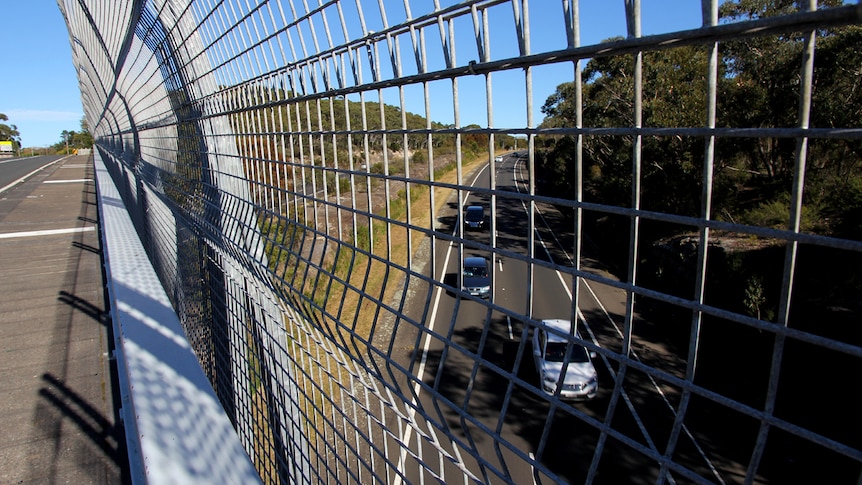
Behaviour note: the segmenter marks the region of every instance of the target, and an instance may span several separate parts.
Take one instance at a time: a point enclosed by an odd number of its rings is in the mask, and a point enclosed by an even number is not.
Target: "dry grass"
[[[408,231],[395,225],[387,234],[387,229],[382,222],[375,222],[374,232],[375,238],[373,254],[388,262],[388,264],[358,253],[351,272],[349,267],[341,267],[329,258],[338,276],[347,279],[356,288],[364,288],[364,293],[381,297],[382,302],[390,302],[402,286],[403,274],[399,273],[393,275],[391,270],[387,273],[390,263],[405,267],[409,259],[408,248],[418,249],[427,236],[418,230],[409,231],[411,243],[408,247]],[[326,298],[326,312],[331,315],[341,315],[340,322],[356,321],[355,326],[347,328],[331,321],[344,338],[352,340],[360,349],[364,346],[351,336],[356,335],[367,342],[377,315],[377,305],[355,291],[348,291],[342,304],[341,298]],[[433,228],[434,222],[431,217],[429,189],[425,186],[416,186],[411,191],[412,206],[410,223],[414,226],[429,229]],[[434,187],[434,214],[439,214],[453,192],[451,188]],[[399,201],[390,201],[391,218],[406,223],[407,217],[403,195]],[[462,163],[462,173],[464,180],[487,161],[487,155],[481,156]],[[457,170],[451,169],[436,175],[436,182],[452,184],[457,183]],[[379,239],[378,235],[389,240],[388,246]],[[329,297],[337,292],[331,291]],[[360,306],[360,299],[364,300]]]
[[[305,313],[315,319],[329,339],[348,354],[367,353],[366,346],[378,315],[378,305],[363,295],[372,295],[388,303],[403,284],[404,275],[399,271],[393,272],[390,264],[406,266],[409,260],[408,248],[418,249],[427,236],[419,231],[392,226],[388,230],[384,223],[378,222],[373,225],[374,238],[373,253],[379,260],[357,251],[349,244],[342,245],[339,252],[332,248],[323,257],[320,268],[305,268],[294,253],[282,261],[276,261],[273,268],[288,284],[294,274],[309,270],[298,291],[318,306],[306,305]],[[301,369],[295,369],[294,377],[301,388],[299,405],[304,413],[305,435],[310,443],[320,443],[326,436],[317,425],[327,422],[326,415],[333,415],[330,407],[337,396],[324,396],[329,390],[344,389],[344,382],[335,382],[347,378],[340,359],[319,355],[303,330],[291,327],[292,322],[286,321],[292,358]],[[261,475],[270,479],[277,477],[272,446],[273,437],[266,411],[266,399],[259,387],[254,391],[255,409],[255,456]],[[435,225],[431,217],[429,187],[417,185],[412,191],[411,225],[429,229]],[[404,194],[389,200],[390,218],[406,223],[407,215]],[[452,189],[435,187],[433,213],[438,215],[452,194]],[[488,160],[486,155],[462,163],[462,173],[465,180]],[[436,174],[436,182],[451,184],[457,183],[457,170],[449,169]],[[375,207],[384,207],[383,191],[377,191]],[[263,225],[262,230],[272,236],[273,232],[285,228]],[[267,243],[271,259],[274,245]],[[338,278],[349,283],[354,288],[347,288]],[[368,242],[352,242],[360,247]],[[315,261],[310,253],[303,256]],[[306,238],[316,236],[305,233]]]

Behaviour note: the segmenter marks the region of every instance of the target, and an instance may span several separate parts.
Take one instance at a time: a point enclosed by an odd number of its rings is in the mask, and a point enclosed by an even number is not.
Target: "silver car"
[[[597,374],[591,359],[595,357],[595,353],[588,352],[586,348],[571,340],[572,324],[569,320],[556,319],[542,320],[541,325],[534,328],[532,341],[535,366],[538,373],[541,387],[544,392],[550,395],[554,394],[560,381],[561,374],[565,371],[559,396],[565,399],[582,400],[595,398],[598,390]],[[549,330],[557,330],[558,334]],[[576,334],[577,339],[581,337]]]

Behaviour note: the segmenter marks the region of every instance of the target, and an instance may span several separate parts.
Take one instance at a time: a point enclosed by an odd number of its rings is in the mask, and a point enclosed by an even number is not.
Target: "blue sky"
[[[83,113],[76,74],[72,64],[67,29],[55,0],[0,0],[4,17],[3,25],[0,29],[0,45],[6,46],[0,80],[0,111],[9,117],[8,123],[17,125],[24,147],[48,146],[60,141],[62,130],[79,130]],[[692,29],[700,26],[700,0],[642,0],[642,30],[645,35],[670,31]],[[494,126],[498,128],[518,128],[526,126],[526,107],[523,75],[520,70],[498,73],[492,78],[494,98]],[[582,44],[594,43],[613,36],[625,35],[623,0],[583,0],[581,4]],[[561,1],[535,0],[530,3],[532,51],[539,52],[564,48]],[[533,125],[542,121],[538,109],[559,83],[572,79],[571,65],[536,67],[533,78]],[[505,5],[492,15],[492,27],[498,40],[492,43],[492,58],[499,58],[517,54],[513,33],[511,8]],[[461,96],[461,125],[476,123],[484,126],[488,120],[484,96]],[[461,82],[463,92],[484,91],[484,79],[478,76],[473,80],[466,78]],[[451,108],[440,112],[432,111],[432,120],[445,123],[452,122]],[[476,54],[459,51],[458,64],[464,64]],[[386,96],[383,100],[388,104],[397,104],[397,98]],[[422,5],[431,4],[431,0],[419,0],[410,4]],[[412,12],[414,16],[424,13],[416,6]],[[444,93],[452,88],[439,86],[437,91]],[[397,22],[397,18],[390,16],[390,24]],[[471,27],[464,30],[469,37]],[[434,103],[437,107],[448,103]],[[416,112],[423,114],[421,106]]]
[[[5,113],[10,119],[4,123],[17,125],[23,147],[41,147],[60,142],[62,130],[80,130],[80,123],[83,113],[77,78],[72,62],[68,33],[65,23],[55,0],[0,0],[4,19],[0,28],[0,45],[4,46],[2,66],[0,70],[0,113]]]
[[[473,125],[518,129],[528,127],[525,74],[521,68],[493,73],[492,81],[493,120],[489,123],[484,76],[459,77],[459,126]],[[641,0],[642,16],[641,34],[646,35],[700,28],[702,24],[700,0]],[[581,45],[595,44],[612,37],[626,36],[624,0],[580,0]],[[562,0],[530,0],[530,53],[550,52],[567,48]],[[512,4],[503,3],[488,8],[491,61],[515,58],[519,55]],[[532,127],[542,122],[541,105],[560,83],[572,80],[574,69],[570,62],[533,67],[532,76]],[[456,66],[462,66],[480,58],[470,17],[462,16],[455,21]],[[450,80],[430,82],[431,120],[447,124],[454,123],[452,89]],[[434,29],[425,29],[430,70],[444,69],[439,36]],[[408,111],[424,115],[423,94],[419,85],[404,88]],[[385,0],[389,25],[399,23],[405,15],[402,0]],[[375,0],[363,3],[369,30],[382,30]],[[402,41],[401,50],[406,76],[417,73],[408,41]],[[431,0],[411,1],[413,17],[419,17],[430,12]],[[398,105],[398,94],[394,88],[384,92],[384,103]],[[380,53],[384,71],[388,70],[385,46],[380,46]],[[460,3],[456,0],[440,0],[443,6]]]

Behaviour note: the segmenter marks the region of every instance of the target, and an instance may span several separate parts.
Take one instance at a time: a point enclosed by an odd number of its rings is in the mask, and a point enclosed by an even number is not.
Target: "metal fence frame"
[[[778,436],[791,436],[859,474],[862,450],[803,423],[785,421],[774,411],[786,342],[800,342],[859,364],[862,349],[856,342],[824,337],[789,325],[799,245],[859,253],[862,243],[802,232],[800,224],[809,139],[862,139],[862,127],[809,128],[816,31],[861,23],[860,4],[818,9],[815,2],[795,14],[737,23],[719,23],[717,1],[702,1],[702,26],[654,35],[641,33],[641,1],[625,0],[625,39],[581,46],[580,1],[556,1],[567,43],[542,52],[531,48],[531,31],[541,25],[527,0],[470,0],[458,3],[342,1],[140,0],[110,2],[58,0],[69,29],[87,122],[96,140],[97,159],[105,164],[202,368],[261,479],[268,483],[386,483],[413,482],[516,483],[528,476],[535,480],[605,482],[630,458],[638,463],[636,482],[751,483],[772,480],[761,468]],[[585,322],[580,303],[591,283],[622,294],[618,349],[600,345],[596,339],[568,337],[594,352],[608,370],[606,407],[597,413],[545,393],[518,370],[528,354],[530,330],[541,323],[534,313],[536,277],[547,268],[572,284],[571,320]],[[717,127],[718,48],[722,41],[808,31],[800,69],[799,120],[795,128]],[[741,138],[771,137],[796,139],[796,165],[788,230],[721,222],[711,212],[716,141]],[[585,61],[615,55],[633,58],[635,92],[630,126],[589,127],[577,124],[550,128],[536,123],[533,76],[542,66],[567,64],[580,103]],[[590,203],[580,189],[568,199],[537,194],[535,161],[537,136],[572,135],[581,178],[583,136],[628,136],[632,142],[632,204],[620,207]],[[774,322],[706,304],[708,250],[717,230],[782,241],[785,247],[778,312]],[[703,318],[715,318],[770,335],[774,342],[764,402],[760,408],[695,383]],[[710,51],[705,124],[698,127],[644,127],[642,121],[643,53],[694,44]],[[704,140],[701,213],[695,216],[648,211],[640,206],[641,139],[650,136],[691,136]],[[460,294],[458,281],[437,277],[449,258],[439,258],[448,245],[460,259],[470,251],[486,251],[493,265],[503,258],[526,267],[525,312],[496,299],[457,298],[447,329],[432,328],[441,295]],[[696,229],[697,271],[689,298],[639,285],[640,229],[645,220],[678,224]],[[706,472],[681,455],[691,411],[704,400],[757,424],[750,451]],[[691,314],[689,349],[679,374],[647,365],[636,357],[639,299],[660,302]],[[584,265],[585,212],[629,220],[628,265],[619,279]],[[642,426],[638,437],[620,430],[613,419],[628,408],[632,375],[675,389],[669,426],[655,435]],[[543,459],[556,421],[579,426],[597,437],[570,474]],[[540,255],[542,211],[551,206],[573,213],[571,261],[563,264]],[[495,124],[493,77],[507,73],[523,75],[524,123],[500,127]],[[515,135],[523,144],[526,192],[501,193],[495,181],[500,140]],[[479,242],[439,221],[451,216],[446,202],[460,215],[471,193],[489,198],[489,241]],[[492,317],[523,322],[512,368],[482,356]],[[468,403],[483,371],[499,378],[502,404],[495,429]],[[523,251],[498,244],[500,203],[524,204],[527,233]],[[509,430],[510,407],[520,392],[547,412],[532,441]],[[486,310],[486,323],[474,350],[454,334],[458,315],[468,304]],[[461,404],[440,388],[446,360],[457,355],[471,362]],[[513,29],[516,56],[494,57],[495,22],[505,16]],[[462,124],[461,99],[485,95],[486,121],[481,126]],[[451,125],[432,124],[432,107],[448,102],[454,115]],[[472,188],[469,180],[485,161],[491,169],[488,188]],[[488,140],[479,161],[468,155],[467,139],[476,134]],[[426,126],[416,128],[407,117],[420,93]],[[451,161],[434,151],[443,138],[455,140]],[[436,372],[421,349],[442,345]],[[383,105],[394,100],[400,119],[391,127]],[[423,146],[399,159],[389,146]],[[351,126],[350,109],[360,109],[361,126]],[[454,166],[453,179],[446,179],[441,160]],[[449,92],[440,103],[440,82],[448,83]],[[406,341],[411,348],[407,360],[398,350]]]

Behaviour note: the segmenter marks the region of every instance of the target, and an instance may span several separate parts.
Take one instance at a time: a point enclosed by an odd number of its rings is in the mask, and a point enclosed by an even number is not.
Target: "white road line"
[[[27,174],[15,181],[9,184],[4,187],[0,188],[0,194],[24,181],[33,175],[44,169],[48,167],[64,160],[70,156],[66,156],[42,166],[31,172]],[[1,162],[4,163],[9,163],[7,162]]]
[[[681,427],[694,445],[715,477],[722,484],[726,483],[721,476],[686,425]],[[622,391],[622,396],[650,447],[657,450],[645,426],[635,410],[626,392]],[[622,339],[623,333],[613,320],[586,279],[581,279],[593,298],[607,318],[610,324]],[[676,411],[657,381],[652,376],[648,375],[650,382],[666,404],[671,412],[675,415]],[[578,305],[578,316],[583,322],[594,344],[599,344]],[[555,271],[569,299],[573,299],[572,292],[560,271]],[[550,261],[553,262],[553,258],[537,229],[536,234]],[[574,264],[566,249],[563,248],[558,239],[554,236],[559,248],[566,256],[573,265]],[[538,208],[536,208],[546,228],[553,234],[552,230]],[[606,357],[601,355],[607,369],[612,369]],[[631,354],[634,359],[640,361],[639,355],[632,349]],[[513,175],[517,191],[520,193],[517,178]],[[512,171],[519,170],[514,165]],[[522,205],[526,211],[526,206],[522,200]]]
[[[423,381],[425,369],[430,348],[431,338],[443,289],[438,286],[436,292],[435,298],[431,314],[429,320],[429,332],[427,333],[422,346],[422,355],[417,375],[418,382],[414,385],[414,396],[409,407],[408,414],[413,421],[416,411],[416,405],[421,389],[419,382]],[[392,485],[400,485],[402,481],[402,477],[405,472],[404,468],[407,452],[403,447],[400,455],[398,466],[398,472]],[[443,281],[448,267],[448,263],[451,255],[453,244],[449,243],[441,271],[439,281]],[[413,428],[408,426],[406,431],[401,440],[402,443],[409,443],[412,435]],[[480,175],[490,165],[485,165],[475,176],[470,184],[471,188],[473,186]],[[460,452],[456,444],[453,443],[453,449],[460,462]],[[466,204],[466,200],[471,192],[467,191],[462,201],[462,205]],[[432,426],[428,431],[436,438],[436,433]],[[456,235],[458,228],[453,229],[452,237]],[[418,446],[423,446],[420,441]]]
[[[94,180],[90,178],[86,179],[71,179],[55,180],[51,180],[45,181],[42,183],[49,184],[73,183],[91,182]]]
[[[534,469],[532,475],[531,473],[532,481],[533,485],[537,485],[535,469]],[[530,460],[535,461],[535,455],[531,452],[529,452],[528,455],[529,456]]]
[[[28,237],[33,237],[53,235],[87,232],[95,230],[95,227],[91,226],[86,227],[63,229],[31,231],[0,234],[0,239],[6,239]]]

